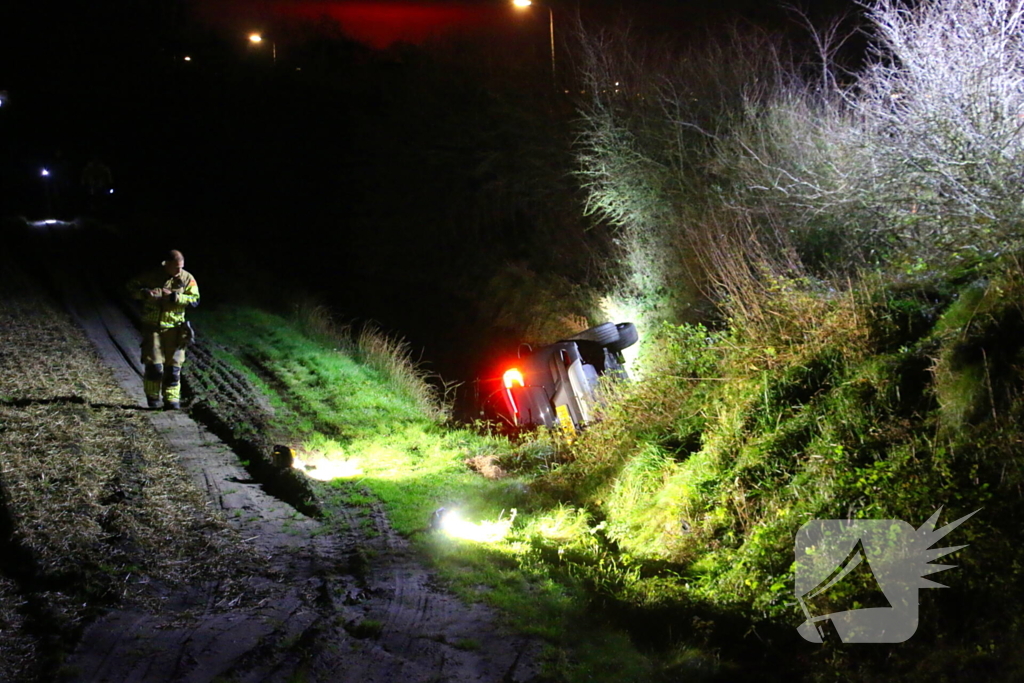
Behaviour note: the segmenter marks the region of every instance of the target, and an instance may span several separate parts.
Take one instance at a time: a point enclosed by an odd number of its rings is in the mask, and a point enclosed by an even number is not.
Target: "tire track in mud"
[[[407,541],[391,529],[380,505],[372,509],[374,535],[362,532],[353,509],[334,511],[349,523],[347,533],[327,533],[320,522],[266,492],[241,464],[239,455],[206,426],[196,423],[185,411],[149,412],[151,423],[178,455],[183,466],[259,558],[259,567],[240,568],[240,578],[228,585],[214,581],[181,589],[153,586],[159,609],[133,606],[108,612],[85,629],[81,641],[66,663],[67,681],[207,682],[222,676],[245,682],[302,680],[342,682],[531,681],[538,678],[540,643],[512,637],[498,626],[493,611],[482,605],[468,605],[436,587]],[[145,404],[137,355],[139,337],[127,316],[101,293],[101,288],[71,263],[58,261],[48,269],[55,290],[129,395],[141,406]]]
[[[398,680],[419,672],[424,676],[423,680],[436,680],[418,666],[419,662],[436,662],[436,675],[443,680],[492,680],[509,681],[528,680],[536,675],[533,662],[540,653],[535,643],[494,632],[490,610],[479,604],[467,605],[455,597],[432,587],[430,574],[413,559],[403,539],[388,538],[386,544],[391,547],[381,555],[383,561],[375,563],[366,583],[366,590],[375,598],[365,604],[365,619],[382,623],[378,645],[389,653],[401,653],[400,668],[389,672],[395,678],[379,677],[376,664],[369,660],[357,663],[345,681],[376,680]],[[488,661],[487,652],[497,644],[508,654],[499,660]],[[460,648],[480,648],[480,652],[465,652]]]

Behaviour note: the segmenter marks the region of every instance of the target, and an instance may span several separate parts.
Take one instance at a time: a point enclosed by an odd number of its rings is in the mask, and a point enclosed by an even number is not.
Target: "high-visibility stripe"
[[[144,390],[146,397],[156,399],[160,398],[162,381],[160,380],[150,380],[146,379],[144,382]]]
[[[163,390],[163,397],[165,401],[180,401],[181,387],[180,383],[172,385],[165,386]]]

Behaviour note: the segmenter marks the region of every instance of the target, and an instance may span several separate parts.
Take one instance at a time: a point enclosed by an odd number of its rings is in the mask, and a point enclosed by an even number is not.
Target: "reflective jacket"
[[[142,301],[142,324],[163,330],[176,327],[185,323],[185,311],[187,307],[198,305],[200,295],[196,279],[188,272],[183,269],[178,275],[171,277],[161,268],[141,275],[130,281],[127,286],[131,297]],[[171,290],[172,294],[159,298],[151,298],[147,290],[165,288]]]

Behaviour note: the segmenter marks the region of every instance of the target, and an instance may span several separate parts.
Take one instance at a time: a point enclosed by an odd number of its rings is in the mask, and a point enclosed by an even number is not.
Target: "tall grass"
[[[925,291],[876,278],[869,295],[791,290],[775,291],[763,311],[766,328],[750,324],[713,333],[697,326],[666,326],[650,340],[652,351],[645,360],[661,369],[618,389],[615,403],[574,442],[569,460],[542,479],[551,489],[569,492],[575,505],[601,520],[601,533],[616,546],[615,566],[588,566],[588,580],[612,600],[654,618],[662,609],[681,621],[706,608],[789,630],[804,619],[793,604],[793,547],[798,529],[811,519],[903,519],[917,526],[941,504],[945,521],[984,506],[985,510],[952,544],[971,544],[954,561],[960,568],[942,577],[954,589],[940,596],[922,593],[922,627],[916,643],[887,660],[866,654],[854,668],[839,659],[827,665],[821,678],[924,680],[924,674],[904,676],[902,667],[942,643],[941,665],[959,673],[971,669],[964,657],[984,646],[985,665],[1002,674],[1015,670],[1016,635],[1006,635],[999,623],[1017,610],[1018,587],[1016,528],[1022,515],[1019,420],[1024,408],[1019,361],[1024,328],[1020,266],[1010,258],[970,278]],[[851,584],[832,597],[837,612],[870,594],[871,586]],[[729,620],[716,621],[721,634]]]
[[[356,339],[356,345],[360,358],[367,364],[383,373],[395,391],[412,399],[426,415],[436,420],[445,420],[451,415],[447,383],[439,386],[430,382],[430,380],[440,381],[440,377],[432,375],[425,370],[421,362],[414,358],[411,345],[400,337],[387,334],[371,323],[362,326]]]
[[[327,306],[312,298],[298,298],[292,306],[292,315],[301,328],[314,338],[356,357],[384,375],[393,391],[412,400],[425,416],[438,421],[445,421],[451,414],[450,385],[443,383],[439,377],[430,373],[415,359],[410,344],[402,338],[385,332],[372,322],[364,324],[356,332],[351,325],[338,323]]]
[[[390,527],[407,536],[432,560],[443,581],[470,600],[485,600],[501,608],[515,631],[544,639],[558,657],[556,680],[647,680],[653,663],[604,622],[587,622],[585,583],[607,592],[638,571],[634,564],[614,557],[599,539],[600,527],[583,508],[559,501],[532,485],[536,474],[557,468],[563,462],[566,448],[563,437],[547,433],[514,441],[505,436],[437,425],[414,407],[406,394],[396,395],[385,373],[364,363],[373,353],[387,362],[406,353],[395,340],[372,330],[352,341],[359,361],[339,352],[330,335],[330,317],[324,309],[312,304],[306,331],[294,321],[250,308],[207,312],[204,327],[227,351],[259,374],[276,410],[270,428],[278,439],[294,446],[300,470],[326,482],[312,485],[328,525],[338,530],[350,522],[366,527],[362,545],[372,551],[379,531],[368,511],[385,509]],[[442,506],[462,519],[444,534],[431,531],[432,515]],[[614,649],[589,647],[595,638],[614,643]]]

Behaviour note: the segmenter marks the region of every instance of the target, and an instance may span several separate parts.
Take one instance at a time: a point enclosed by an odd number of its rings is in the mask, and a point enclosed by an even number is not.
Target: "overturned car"
[[[628,377],[621,351],[637,342],[638,335],[634,324],[609,322],[586,330],[572,337],[543,347],[519,357],[515,365],[504,371],[501,380],[502,386],[490,396],[501,396],[496,402],[499,414],[513,426],[558,428],[573,433],[592,420],[596,401],[599,378],[605,375],[624,379]]]

